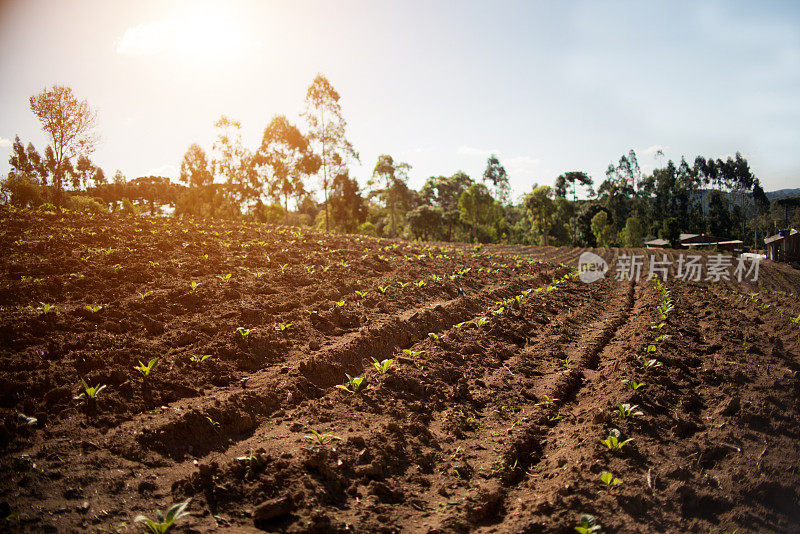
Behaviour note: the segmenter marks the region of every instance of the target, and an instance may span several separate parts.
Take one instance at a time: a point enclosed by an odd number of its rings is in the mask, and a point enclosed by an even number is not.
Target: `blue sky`
[[[272,115],[283,114],[298,122],[306,89],[318,72],[325,74],[340,94],[350,138],[362,157],[351,173],[365,184],[380,153],[411,164],[410,183],[418,188],[427,177],[463,171],[478,179],[491,152],[496,152],[509,173],[515,196],[530,190],[534,183],[552,184],[558,173],[585,170],[599,183],[608,164],[634,148],[645,171],[653,168],[657,147],[673,159],[744,154],[767,190],[800,186],[800,2],[792,2],[288,2],[121,2],[52,0],[0,3],[0,172],[5,173],[14,134],[44,150],[45,138],[26,103],[29,96],[54,83],[66,84],[98,110],[98,123],[102,141],[92,158],[110,175],[120,168],[129,178],[153,173],[175,175],[188,144],[198,142],[210,151],[216,121],[222,113],[242,121],[245,142],[254,149]]]

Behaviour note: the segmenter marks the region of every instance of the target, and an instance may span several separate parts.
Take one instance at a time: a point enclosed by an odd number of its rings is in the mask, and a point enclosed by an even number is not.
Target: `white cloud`
[[[12,141],[9,139],[0,136],[0,147],[9,147],[12,145]]]
[[[461,155],[473,156],[477,156],[487,158],[493,154],[500,156],[501,151],[497,149],[484,149],[466,146],[462,146],[457,149],[457,153]]]
[[[643,150],[642,153],[645,155],[655,155],[659,150],[665,153],[670,147],[669,146],[659,145],[653,145]]]

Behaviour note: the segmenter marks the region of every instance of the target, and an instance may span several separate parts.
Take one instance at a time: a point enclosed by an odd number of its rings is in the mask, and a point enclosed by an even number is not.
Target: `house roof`
[[[644,243],[645,245],[660,246],[665,246],[669,244],[669,241],[664,239],[653,239],[655,240],[648,241]]]
[[[695,238],[701,235],[702,234],[699,234],[681,233],[679,238],[681,242],[682,241]]]
[[[775,234],[775,235],[768,237],[764,239],[764,243],[767,244],[784,239],[784,237],[779,234]],[[798,233],[798,230],[794,229],[790,229],[790,236]]]

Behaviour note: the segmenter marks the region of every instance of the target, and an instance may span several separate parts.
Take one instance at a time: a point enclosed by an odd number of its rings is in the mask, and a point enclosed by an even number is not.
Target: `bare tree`
[[[61,203],[64,171],[71,166],[71,159],[81,155],[87,155],[93,152],[97,139],[94,132],[97,114],[91,109],[86,100],[78,100],[69,87],[55,85],[29,98],[30,108],[40,121],[43,129],[49,136],[55,165],[54,182],[57,192],[57,202]]]

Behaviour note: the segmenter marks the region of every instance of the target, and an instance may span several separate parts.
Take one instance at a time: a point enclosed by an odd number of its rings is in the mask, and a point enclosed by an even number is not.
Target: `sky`
[[[48,141],[28,105],[28,98],[53,84],[66,85],[96,110],[100,143],[91,158],[111,177],[117,168],[130,178],[152,174],[176,177],[187,146],[196,141],[210,152],[217,120],[222,114],[241,121],[245,144],[254,151],[269,120],[278,113],[301,125],[306,90],[318,73],[324,74],[339,93],[349,139],[361,157],[350,171],[364,186],[380,153],[410,164],[409,185],[418,189],[427,178],[462,171],[479,180],[492,152],[507,169],[515,198],[538,184],[552,185],[561,172],[586,171],[599,185],[608,165],[633,148],[645,172],[670,159],[728,156],[741,151],[767,191],[800,185],[800,2],[744,2],[444,1],[294,1],[276,2],[0,0],[0,173],[6,174],[14,135],[43,151]]]

